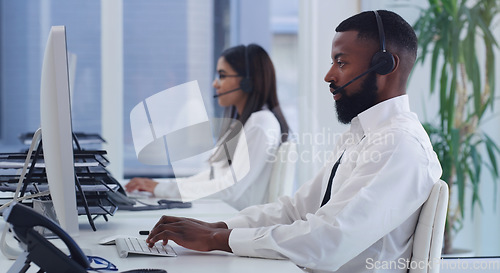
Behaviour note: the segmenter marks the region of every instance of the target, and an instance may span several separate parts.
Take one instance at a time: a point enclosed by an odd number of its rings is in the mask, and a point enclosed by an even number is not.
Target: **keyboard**
[[[178,255],[177,254],[169,244],[164,246],[161,241],[156,242],[156,244],[151,248],[149,248],[147,243],[146,243],[145,239],[141,239],[133,237],[128,237],[126,238],[119,238],[115,239],[115,242],[118,253],[121,258],[125,258],[130,254],[138,254],[160,256],[174,257]]]

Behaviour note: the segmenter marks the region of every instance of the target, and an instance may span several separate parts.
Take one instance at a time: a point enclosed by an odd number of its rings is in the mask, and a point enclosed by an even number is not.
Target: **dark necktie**
[[[321,204],[321,207],[327,203],[330,199],[331,195],[332,182],[338,167],[340,164],[341,159],[345,151],[344,151],[339,158],[335,163],[332,169],[329,179],[327,187],[323,200]]]

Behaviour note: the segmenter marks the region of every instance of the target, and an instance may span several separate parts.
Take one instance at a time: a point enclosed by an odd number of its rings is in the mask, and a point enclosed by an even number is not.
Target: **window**
[[[213,78],[213,9],[211,1],[177,1],[151,0],[146,2],[142,1],[123,1],[124,75],[124,167],[125,177],[131,177],[137,175],[155,177],[171,175],[171,169],[165,166],[151,166],[142,164],[137,160],[130,129],[129,115],[134,106],[150,96],[168,88],[194,80],[197,80],[204,98],[205,106],[209,113],[213,113],[214,105],[211,96],[213,92],[211,85]]]
[[[76,59],[70,60],[70,74],[76,76],[72,79],[73,101],[72,109],[73,131],[100,133],[100,3],[95,1],[33,1],[29,2],[9,0],[0,2],[1,33],[0,37],[1,75],[0,99],[1,103],[0,132],[0,148],[2,152],[16,152],[26,148],[18,139],[19,135],[28,132],[33,132],[39,127],[40,121],[40,90],[41,68],[45,46],[51,25],[66,25],[67,33],[67,47],[69,52],[75,54]]]
[[[123,1],[123,113],[124,167],[125,177],[140,176],[169,176],[170,169],[164,166],[147,166],[137,160],[131,135],[129,115],[134,106],[148,97],[165,89],[193,80],[198,80],[209,115],[220,116],[221,110],[212,96],[214,91],[212,85],[217,58],[223,49],[238,44],[258,43],[268,50],[275,65],[278,77],[278,93],[282,107],[293,130],[297,128],[296,115],[297,81],[296,64],[298,1],[274,0],[251,1],[252,9],[245,6],[249,2],[238,0],[190,0],[186,1],[166,0],[149,0],[145,1]],[[65,25],[67,33],[67,46],[70,53],[70,70],[72,86],[72,122],[74,132],[96,133],[100,134],[102,125],[101,118],[101,2],[69,0],[29,1],[2,0],[0,4],[0,107],[0,152],[16,152],[27,148],[17,139],[20,134],[35,131],[39,126],[39,97],[41,68],[46,41],[51,25]],[[255,30],[252,16],[268,19],[270,23],[261,25]]]

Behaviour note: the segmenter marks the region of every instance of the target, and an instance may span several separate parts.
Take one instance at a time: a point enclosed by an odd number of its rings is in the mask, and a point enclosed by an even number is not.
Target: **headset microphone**
[[[213,98],[216,98],[230,93],[243,89],[241,87],[231,90],[218,94],[213,95]]]
[[[359,75],[354,78],[347,83],[340,87],[336,89],[332,92],[333,95],[337,94],[343,90],[346,87],[351,84],[355,81],[367,74],[386,64],[386,62],[385,60],[381,60],[380,62],[366,71]]]

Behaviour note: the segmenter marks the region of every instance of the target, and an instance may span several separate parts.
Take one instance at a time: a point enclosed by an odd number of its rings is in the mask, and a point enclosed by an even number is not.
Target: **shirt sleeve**
[[[301,266],[323,270],[335,271],[343,265],[400,225],[407,219],[421,206],[428,196],[433,184],[438,178],[429,175],[429,158],[419,142],[410,136],[400,137],[393,145],[377,144],[368,145],[357,158],[351,174],[337,191],[333,193],[329,202],[319,209],[320,200],[314,201],[309,198],[302,202],[315,203],[317,207],[315,212],[301,215],[301,219],[281,224],[256,228],[248,227],[232,229],[229,239],[229,244],[235,255],[271,258],[287,258]],[[320,191],[324,194],[325,175],[322,186],[312,182],[308,191]],[[310,197],[321,199],[322,194],[309,194]],[[350,160],[347,152],[342,161]],[[296,204],[302,200],[296,199]]]
[[[154,179],[158,183],[153,192],[154,196],[163,198],[167,198],[171,200],[182,200],[178,187],[177,182],[187,178],[168,178],[166,179]],[[206,170],[188,178],[197,181],[209,181],[210,170]]]

